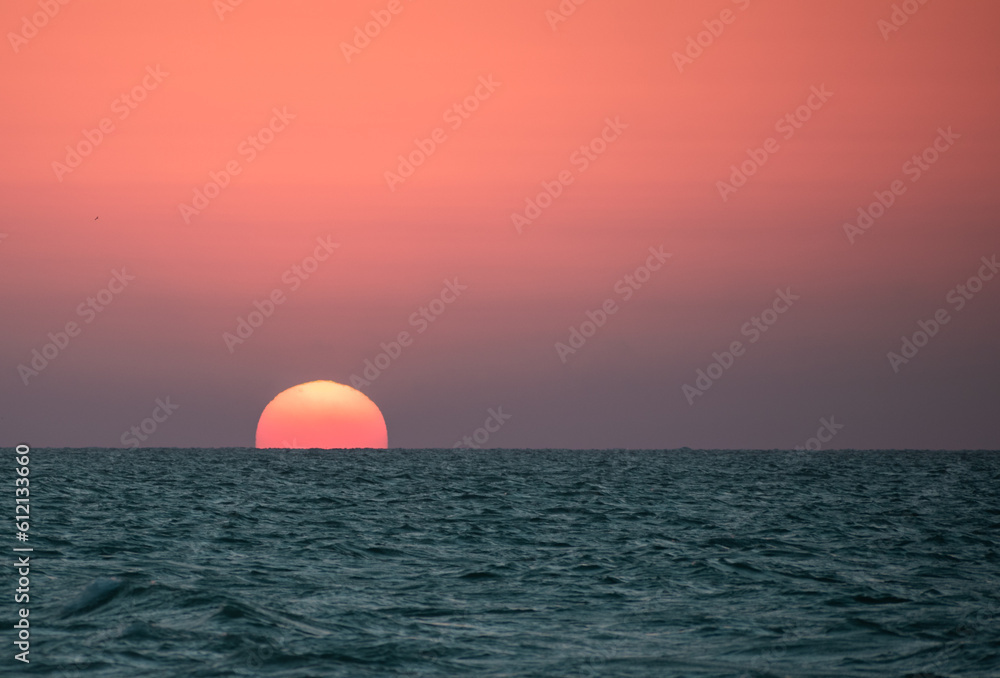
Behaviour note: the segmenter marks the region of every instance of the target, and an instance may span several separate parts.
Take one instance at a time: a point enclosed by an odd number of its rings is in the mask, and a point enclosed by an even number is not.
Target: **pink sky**
[[[250,446],[263,407],[282,389],[317,378],[348,382],[404,330],[414,339],[378,378],[361,388],[385,413],[391,447],[447,447],[481,427],[490,407],[510,414],[487,447],[791,447],[804,444],[831,414],[845,426],[826,447],[996,448],[1000,366],[996,357],[998,276],[958,308],[946,298],[998,252],[998,5],[970,0],[927,3],[889,32],[894,3],[853,0],[837,3],[590,0],[552,27],[558,0],[475,3],[441,0],[401,1],[387,25],[348,61],[341,46],[390,2],[244,2],[220,18],[210,0],[184,0],[155,6],[111,1],[69,2],[29,38],[10,40],[41,10],[35,1],[14,0],[0,9],[0,76],[7,92],[0,138],[2,346],[0,431],[11,441],[43,446],[114,446],[167,395],[180,407],[148,437],[153,446]],[[708,389],[690,404],[683,390],[769,306],[780,288],[802,297]],[[564,363],[556,346],[609,298],[619,309]],[[850,240],[843,227],[898,180],[906,189],[867,232]],[[951,318],[909,362],[894,369],[889,357],[942,307]],[[223,337],[277,288],[287,298],[243,343],[231,345]],[[561,174],[573,179],[519,234],[511,218]],[[647,261],[652,246],[673,255],[626,301],[615,284]],[[71,321],[81,329],[36,376],[19,370]],[[197,216],[185,219],[181,206],[229,165],[239,170]],[[723,200],[718,183],[772,139],[766,162]],[[410,177],[390,188],[385,174],[436,134],[440,142]],[[456,278],[466,289],[431,323],[410,322]],[[122,269],[135,278],[98,313],[79,312]],[[101,140],[71,172],[52,166],[88,136]],[[305,278],[294,270],[316,252],[318,237],[340,245]],[[952,134],[919,174],[907,162],[937,141],[943,130]],[[701,53],[677,65],[691,38],[715,28]],[[799,110],[808,120],[778,125]]]

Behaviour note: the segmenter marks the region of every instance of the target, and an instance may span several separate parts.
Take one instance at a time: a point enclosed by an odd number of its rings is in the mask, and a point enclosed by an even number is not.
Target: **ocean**
[[[94,678],[265,676],[286,678],[338,676],[748,676],[1000,676],[1000,454],[984,452],[561,451],[471,450],[336,451],[32,449],[30,462],[31,522],[28,542],[30,553],[30,665],[12,660],[17,648],[8,642],[0,673]],[[7,638],[19,608],[5,592]],[[16,586],[12,568],[6,568],[8,593]]]

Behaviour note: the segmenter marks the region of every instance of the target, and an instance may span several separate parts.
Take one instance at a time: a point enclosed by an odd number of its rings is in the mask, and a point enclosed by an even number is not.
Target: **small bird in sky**
[[[98,220],[99,218],[99,216],[95,216],[95,220]]]

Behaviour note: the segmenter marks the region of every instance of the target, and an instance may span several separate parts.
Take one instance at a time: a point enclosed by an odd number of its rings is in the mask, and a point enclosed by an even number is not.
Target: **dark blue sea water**
[[[64,677],[215,676],[928,676],[1000,676],[1000,454],[908,452],[717,452],[423,451],[353,452],[222,450],[38,450],[32,452],[31,664],[26,673]],[[0,674],[21,672],[9,641]]]

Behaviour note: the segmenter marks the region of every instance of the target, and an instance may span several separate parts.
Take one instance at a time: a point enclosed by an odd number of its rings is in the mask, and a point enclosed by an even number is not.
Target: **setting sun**
[[[352,387],[330,381],[314,381],[295,386],[280,393],[266,406],[259,420],[256,435],[256,448],[376,448],[387,449],[387,428],[381,411],[367,396]]]

